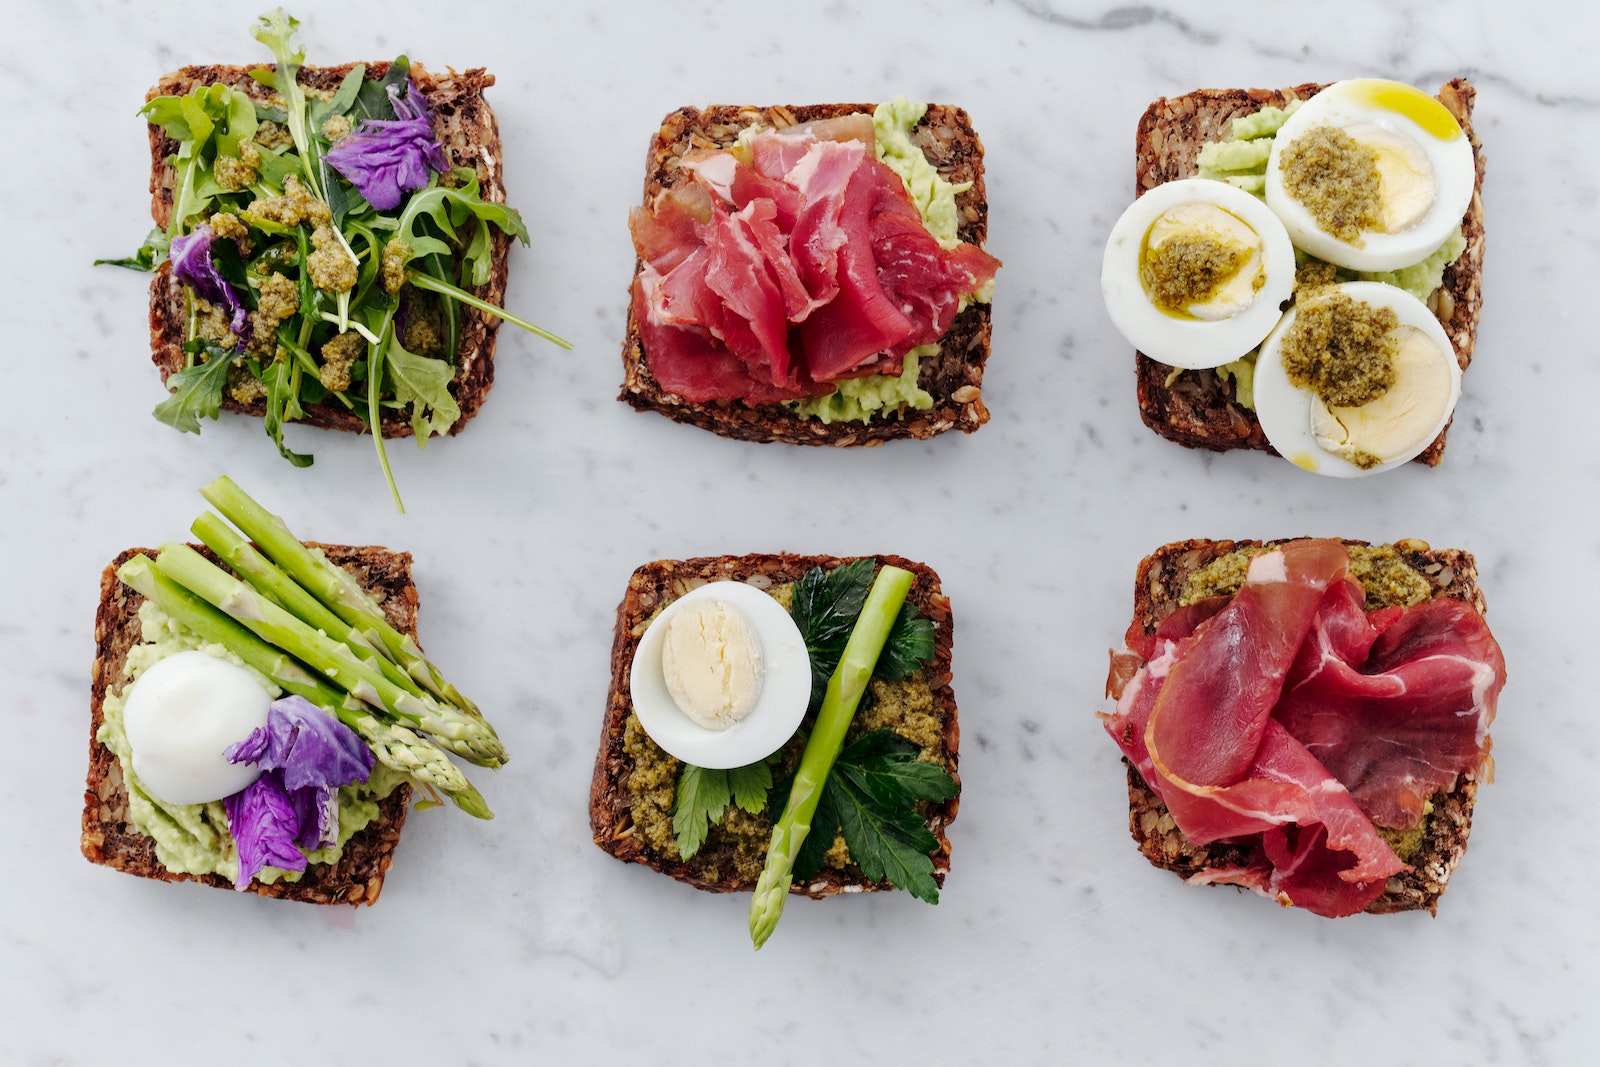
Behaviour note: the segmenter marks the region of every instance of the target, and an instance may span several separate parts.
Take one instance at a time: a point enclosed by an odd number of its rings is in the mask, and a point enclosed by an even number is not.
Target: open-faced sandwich
[[[981,147],[965,110],[898,100],[881,105],[683,108],[666,116],[647,154],[643,204],[629,215],[637,258],[623,358],[625,376],[620,400],[739,439],[824,445],[868,445],[899,437],[926,438],[956,427],[969,433],[988,420],[980,385],[990,345],[989,295],[999,261],[982,250],[988,226]]]
[[[1436,98],[1407,85],[1375,78],[1281,90],[1202,90],[1151,104],[1137,128],[1135,201],[1112,230],[1103,261],[1102,288],[1110,318],[1137,352],[1138,401],[1142,418],[1156,432],[1188,447],[1266,449],[1319,474],[1353,478],[1414,460],[1436,465],[1474,346],[1483,255],[1482,156],[1470,121],[1475,90],[1462,78],[1444,84]]]
[[[1410,540],[1379,546],[1329,540],[1281,542],[1192,541],[1166,545],[1142,561],[1136,579],[1134,616],[1121,650],[1113,653],[1107,691],[1118,705],[1103,721],[1129,765],[1130,829],[1147,859],[1195,884],[1232,884],[1326,917],[1426,909],[1432,913],[1466,847],[1478,785],[1492,778],[1489,730],[1505,675],[1501,651],[1482,619],[1483,603],[1472,556]]]
[[[81,845],[86,858],[126,872],[168,881],[189,880],[315,903],[374,903],[389,869],[414,787],[480,818],[492,817],[482,797],[453,763],[451,755],[488,768],[505,763],[505,749],[478,710],[426,659],[416,641],[417,594],[410,577],[410,555],[379,548],[305,543],[225,477],[201,489],[220,514],[206,511],[191,527],[201,545],[166,544],[157,552],[135,549],[120,554],[102,576],[92,688],[90,757]]]
[[[634,571],[619,609],[612,655],[612,680],[589,802],[593,836],[601,849],[702,889],[719,892],[754,891],[749,927],[757,949],[774,930],[788,892],[820,897],[897,887],[935,904],[950,862],[947,827],[958,811],[958,725],[950,678],[952,624],[949,604],[932,569],[894,556],[855,558],[754,555],[653,562]]]
[[[511,239],[529,240],[521,215],[506,205],[497,122],[482,93],[495,79],[481,69],[436,74],[406,60],[310,68],[293,40],[298,23],[279,9],[252,30],[277,61],[263,66],[189,66],[165,75],[148,94],[153,231],[135,256],[112,263],[153,272],[150,308],[152,357],[172,394],[154,410],[158,420],[198,434],[200,417],[215,418],[222,409],[260,416],[283,456],[299,466],[311,462],[285,445],[282,426],[290,421],[349,431],[372,431],[391,490],[383,438],[457,433],[477,411],[492,385],[495,336],[501,318],[567,347],[566,343],[502,309]]]

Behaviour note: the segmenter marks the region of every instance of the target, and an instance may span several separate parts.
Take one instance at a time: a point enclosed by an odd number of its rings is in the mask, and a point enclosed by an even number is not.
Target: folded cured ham
[[[874,158],[873,122],[862,114],[861,122],[822,124],[758,133],[734,148],[691,150],[679,165],[690,178],[660,192],[650,205],[633,209],[629,224],[642,265],[634,284],[634,313],[652,372],[662,387],[690,401],[741,400],[754,404],[826,394],[841,380],[873,374],[899,374],[901,358],[914,347],[936,341],[950,328],[963,298],[986,287],[1000,263],[980,248],[962,241],[947,249],[930,233],[900,176]]]
[[[1457,552],[1443,561],[1419,542],[1377,549],[1326,540],[1301,540],[1273,546],[1196,543],[1168,546],[1144,562],[1137,587],[1141,601],[1123,650],[1114,653],[1108,691],[1119,703],[1104,723],[1131,765],[1132,827],[1147,856],[1199,883],[1242,885],[1284,903],[1328,916],[1434,906],[1464,845],[1476,783],[1491,772],[1489,728],[1505,673],[1500,650],[1484,623],[1469,558]]]

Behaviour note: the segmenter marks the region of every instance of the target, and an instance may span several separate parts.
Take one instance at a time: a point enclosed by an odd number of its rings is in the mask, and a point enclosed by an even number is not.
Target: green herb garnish
[[[178,143],[170,221],[129,258],[97,261],[149,272],[170,260],[187,293],[186,366],[171,376],[156,417],[180,430],[199,433],[201,417],[215,418],[224,400],[265,404],[265,429],[286,460],[303,467],[312,461],[284,444],[283,426],[304,417],[307,404],[335,403],[365,422],[397,508],[403,510],[384,450],[383,421],[398,416],[408,421],[419,445],[452,429],[462,412],[449,387],[456,375],[463,304],[569,348],[569,343],[469,292],[491,280],[496,231],[528,244],[529,232],[515,209],[483,200],[474,168],[450,168],[404,54],[375,79],[357,64],[326,100],[309,93],[299,79],[305,53],[294,41],[299,22],[280,10],[261,18],[251,32],[273,52],[275,65],[249,74],[277,95],[265,102],[222,84],[150,101],[140,113]]]
[[[728,805],[733,804],[754,815],[765,811],[772,780],[769,758],[750,765],[724,770],[708,769],[686,764],[677,782],[673,815],[673,826],[681,859],[691,859],[704,842],[711,825],[720,823]]]
[[[795,586],[789,611],[804,639],[810,656],[812,679],[810,710],[816,711],[821,705],[830,676],[834,673],[868,596],[877,566],[873,559],[863,558],[828,571],[820,567],[810,569]],[[929,620],[921,618],[909,603],[902,603],[871,676],[894,681],[908,676],[934,656],[933,626]]]

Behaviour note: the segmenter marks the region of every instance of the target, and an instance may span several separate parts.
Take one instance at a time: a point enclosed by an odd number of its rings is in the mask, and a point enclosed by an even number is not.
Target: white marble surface
[[[318,460],[304,472],[280,462],[254,422],[228,418],[188,438],[147,416],[160,391],[146,352],[144,280],[89,261],[133,249],[148,228],[141,94],[161,72],[186,62],[258,60],[249,5],[30,4],[13,12],[0,52],[10,157],[0,173],[6,376],[0,427],[0,723],[0,850],[12,871],[0,884],[0,1062],[26,1064],[280,1062],[289,1057],[475,1064],[584,1061],[969,1063],[1214,1061],[1572,1063],[1592,1055],[1600,971],[1595,825],[1594,605],[1600,600],[1594,279],[1600,275],[1600,97],[1585,47],[1600,25],[1589,5],[1344,4],[1113,8],[1057,1],[845,3],[725,4],[339,4],[301,12],[313,62],[391,56],[494,70],[509,189],[536,238],[515,253],[508,304],[576,341],[570,355],[503,330],[494,395],[464,437],[393,453],[411,514],[393,513],[365,438],[291,432]],[[1316,479],[1266,456],[1194,454],[1154,437],[1137,419],[1129,354],[1100,309],[1095,281],[1104,234],[1130,196],[1133,126],[1148,100],[1201,86],[1278,85],[1372,73],[1432,86],[1463,72],[1479,84],[1478,125],[1488,149],[1486,311],[1445,465],[1350,483]],[[1499,780],[1482,794],[1470,849],[1439,914],[1325,921],[1222,890],[1191,889],[1148,867],[1128,840],[1118,754],[1096,723],[1107,648],[1127,624],[1132,570],[1143,552],[1172,538],[1303,534],[1423,538],[1474,550],[1511,675],[1494,733]],[[194,487],[227,471],[312,537],[402,546],[416,554],[424,643],[494,716],[516,759],[481,785],[500,817],[486,825],[444,811],[414,814],[378,908],[323,910],[129,878],[85,863],[76,849],[98,573],[120,548],[180,536],[201,504]],[[791,904],[776,939],[753,957],[745,933],[745,898],[705,895],[610,859],[591,844],[584,805],[606,687],[611,616],[631,567],[649,558],[775,549],[838,553],[893,550],[937,566],[955,606],[965,789],[945,899],[934,909],[899,894]],[[615,402],[640,153],[661,114],[682,104],[880,99],[897,93],[966,105],[988,148],[992,251],[1003,258],[986,395],[994,420],[978,434],[853,452],[740,445]]]

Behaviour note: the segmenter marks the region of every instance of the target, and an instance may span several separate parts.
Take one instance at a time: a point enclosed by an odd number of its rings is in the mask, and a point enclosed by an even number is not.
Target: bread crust
[[[1194,176],[1199,150],[1208,141],[1221,138],[1233,118],[1314,95],[1327,85],[1307,83],[1281,90],[1202,90],[1153,102],[1140,119],[1136,136],[1136,196],[1168,181]],[[1236,402],[1232,385],[1210,369],[1184,371],[1170,386],[1166,382],[1173,369],[1136,352],[1137,395],[1141,418],[1154,432],[1187,447],[1221,451],[1243,448],[1276,452],[1267,441],[1254,412]],[[1464,373],[1472,359],[1480,311],[1484,237],[1484,220],[1481,196],[1485,159],[1471,120],[1476,90],[1466,78],[1456,78],[1442,86],[1437,96],[1460,124],[1472,147],[1476,169],[1474,194],[1461,226],[1467,249],[1448,269],[1429,303],[1451,341],[1459,365]],[[1442,461],[1449,424],[1415,460],[1433,467]]]
[[[501,145],[497,121],[482,93],[495,82],[494,76],[479,68],[440,75],[413,64],[410,75],[428,100],[435,128],[452,166],[475,168],[484,201],[504,204],[506,197],[501,168]],[[493,384],[493,357],[499,320],[470,307],[462,307],[454,377],[449,387],[462,412],[447,433],[458,434],[479,410]],[[150,290],[150,327],[152,358],[164,380],[185,367],[186,298],[183,285],[172,277],[170,263],[163,263],[152,279]],[[249,70],[275,68],[271,63],[246,66],[213,65],[189,66],[164,75],[146,98],[185,94],[202,85],[223,84],[265,102],[274,92],[249,76]],[[170,218],[176,174],[167,161],[180,146],[159,127],[150,124],[152,217],[157,227],[165,228]],[[488,303],[504,307],[511,237],[491,227],[492,256],[489,280],[469,291]],[[350,432],[365,432],[366,422],[334,400],[304,405],[305,417],[296,423]],[[302,66],[297,80],[310,89],[333,91],[356,64],[329,67]],[[409,437],[414,432],[407,414],[387,411],[381,419],[384,438]],[[225,394],[222,407],[229,412],[263,417],[266,407],[264,399],[241,403]],[[389,62],[367,63],[365,77],[371,81],[387,74]]]
[[[1390,878],[1384,892],[1365,909],[1367,913],[1381,914],[1424,909],[1435,915],[1439,899],[1466,850],[1479,782],[1471,773],[1461,775],[1452,790],[1432,795],[1433,809],[1421,847],[1410,862],[1413,869]],[[1251,852],[1250,846],[1220,842],[1199,846],[1191,844],[1173,820],[1166,807],[1125,757],[1129,798],[1129,830],[1142,854],[1153,864],[1187,879],[1205,870],[1246,865]],[[1177,607],[1187,577],[1206,564],[1237,549],[1263,545],[1261,541],[1196,539],[1162,546],[1141,561],[1135,581],[1133,622],[1148,634]],[[1456,549],[1435,549],[1413,539],[1395,543],[1405,561],[1424,575],[1434,587],[1434,595],[1462,600],[1482,614],[1485,606],[1472,554]],[[1346,545],[1364,545],[1368,542],[1345,540]]]
[[[95,629],[97,649],[91,672],[91,718],[89,736],[89,763],[82,820],[81,851],[89,861],[142,877],[171,882],[192,881],[215,887],[233,889],[233,882],[216,874],[194,875],[170,871],[157,859],[154,840],[134,829],[127,821],[128,797],[119,762],[109,748],[98,740],[106,693],[122,684],[127,653],[142,640],[137,613],[145,598],[120,582],[115,573],[124,562],[141,553],[154,558],[155,550],[135,548],[120,553],[103,572]],[[411,786],[404,782],[379,804],[379,818],[350,838],[338,863],[309,865],[298,882],[282,881],[269,885],[253,881],[245,890],[263,896],[321,904],[372,904],[378,899],[407,815]],[[380,603],[394,628],[415,638],[418,597],[410,576],[411,554],[369,546],[313,545],[323,549],[331,561],[349,570]],[[202,545],[195,548],[215,560]]]
[[[990,418],[980,395],[992,333],[990,305],[974,303],[960,313],[940,342],[939,356],[922,362],[917,383],[935,399],[932,408],[869,421],[824,423],[800,418],[781,404],[752,406],[738,400],[694,403],[664,391],[651,374],[630,299],[623,353],[624,380],[619,399],[642,411],[654,411],[730,438],[759,442],[841,446],[874,446],[895,438],[925,439],[955,428],[970,434]],[[677,160],[691,148],[726,147],[751,122],[779,128],[799,123],[874,110],[876,105],[858,103],[757,108],[745,106],[684,107],[667,114],[647,150],[642,205],[648,207],[677,177]],[[971,188],[957,195],[958,235],[964,241],[982,246],[986,240],[988,215],[982,145],[965,109],[931,104],[911,135],[942,176],[953,183],[972,182]],[[643,265],[636,259],[635,278]]]
[[[750,581],[762,588],[798,581],[812,567],[841,565],[861,557],[798,556],[783,553],[655,561],[634,570],[618,609],[611,659],[611,681],[592,781],[589,806],[592,832],[596,845],[622,861],[644,864],[669,877],[711,892],[753,891],[755,882],[730,873],[714,881],[703,880],[687,863],[657,854],[635,831],[627,780],[634,766],[624,749],[624,729],[631,710],[631,662],[649,619],[659,607],[703,582],[728,579]],[[870,558],[911,571],[916,579],[907,600],[935,625],[935,658],[926,668],[934,703],[943,723],[944,769],[958,781],[960,731],[950,673],[954,619],[936,573],[925,565],[890,554]],[[887,883],[872,883],[853,864],[843,870],[824,868],[809,882],[792,884],[789,892],[814,898],[894,888]],[[934,878],[941,887],[949,868],[951,847],[947,832],[959,809],[959,795],[934,807],[927,825],[939,841],[933,856]]]

